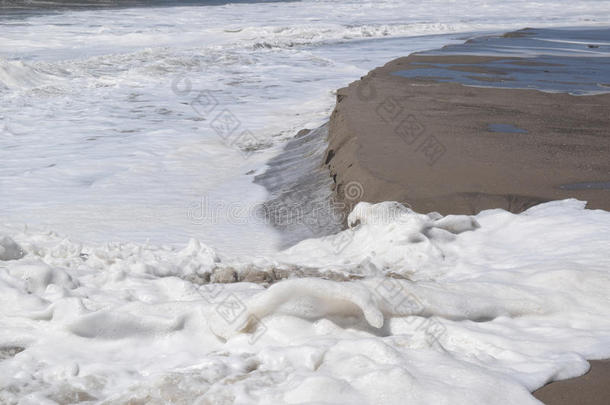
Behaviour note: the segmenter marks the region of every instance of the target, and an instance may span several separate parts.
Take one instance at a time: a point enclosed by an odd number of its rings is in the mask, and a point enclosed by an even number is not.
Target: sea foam
[[[184,248],[129,244],[92,246],[75,243],[56,234],[4,227],[2,231],[21,246],[25,256],[0,265],[1,317],[0,349],[7,353],[0,365],[0,399],[8,404],[21,400],[62,402],[61,398],[88,398],[95,402],[127,403],[134,400],[179,403],[299,403],[305,400],[340,404],[348,397],[354,403],[404,403],[405,399],[420,403],[537,403],[528,392],[550,381],[577,376],[589,369],[585,360],[610,357],[607,291],[610,286],[610,259],[606,251],[610,240],[610,212],[585,209],[583,201],[567,200],[538,205],[519,215],[491,209],[474,216],[422,215],[393,202],[357,205],[350,218],[359,220],[350,229],[329,237],[307,240],[279,254],[250,261],[218,258],[213,249],[193,240]],[[270,271],[288,266],[315,269],[318,262],[324,263],[317,277],[305,276],[252,283],[227,279],[228,284],[211,283],[209,274],[231,267],[235,272]],[[343,249],[330,254],[327,247],[344,233],[351,235]],[[322,275],[334,272],[349,276],[340,281]]]

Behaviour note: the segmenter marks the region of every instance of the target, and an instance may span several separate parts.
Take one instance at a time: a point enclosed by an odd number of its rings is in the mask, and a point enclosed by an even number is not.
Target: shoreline
[[[323,163],[332,179],[335,198],[344,202],[348,213],[359,202],[399,201],[418,212],[439,212],[443,214],[475,214],[486,209],[501,208],[516,214],[542,202],[572,198],[588,201],[588,208],[610,210],[610,94],[572,95],[564,88],[555,92],[510,87],[513,83],[506,76],[513,69],[537,70],[543,81],[553,72],[553,55],[543,62],[522,56],[479,55],[481,47],[489,47],[486,37],[447,47],[437,51],[417,53],[391,61],[337,92],[337,104],[330,118],[328,144]],[[549,383],[533,392],[533,396],[548,405],[602,405],[610,398],[610,360],[592,360],[590,370],[583,376]],[[532,35],[532,29],[503,34],[501,41],[521,41]],[[362,194],[353,199],[345,186],[355,182],[361,186]],[[440,65],[454,77],[438,77]],[[496,66],[508,60],[511,66],[504,72]],[[480,86],[464,85],[464,76],[467,81],[478,80]],[[583,94],[577,83],[572,83],[574,93]],[[593,40],[586,49],[598,49]],[[556,87],[566,87],[563,82]]]
[[[337,103],[330,120],[329,142],[324,163],[335,181],[337,198],[347,202],[348,212],[359,201],[376,202],[395,200],[406,204],[420,212],[438,211],[442,214],[473,214],[485,209],[500,208],[517,213],[542,202],[571,198],[588,201],[588,208],[610,210],[610,187],[605,186],[610,180],[610,135],[607,113],[610,109],[610,94],[573,95],[562,92],[545,92],[534,89],[488,87],[514,83],[516,79],[507,77],[506,71],[528,69],[542,75],[542,81],[557,68],[550,62],[556,57],[561,61],[563,57],[550,55],[543,62],[522,56],[497,56],[491,51],[481,55],[490,46],[485,38],[431,52],[417,53],[391,61],[337,92]],[[459,78],[438,78],[440,70],[476,78],[483,87],[462,85]],[[345,201],[345,185],[355,181],[362,185],[363,195],[355,200]],[[500,37],[502,41],[523,41],[523,36],[534,35],[526,30]],[[599,49],[581,45],[585,49],[595,51]]]
[[[266,171],[254,177],[254,183],[263,186],[269,194],[259,213],[282,235],[282,250],[305,239],[321,237],[336,233],[343,229],[344,215],[332,203],[332,183],[325,168],[318,163],[324,158],[326,140],[328,135],[328,123],[314,129],[303,129],[284,145],[282,152],[267,162]]]

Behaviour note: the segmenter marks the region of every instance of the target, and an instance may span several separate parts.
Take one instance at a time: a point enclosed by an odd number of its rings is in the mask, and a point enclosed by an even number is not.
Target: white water
[[[327,120],[334,103],[333,91],[356,79],[374,67],[416,50],[431,49],[467,36],[443,34],[509,30],[530,26],[606,24],[610,9],[608,2],[528,1],[492,2],[416,1],[309,1],[215,6],[88,10],[1,20],[0,31],[0,210],[3,222],[44,227],[88,242],[127,241],[183,244],[193,236],[228,254],[262,254],[274,251],[278,241],[272,230],[249,214],[251,207],[265,200],[265,190],[251,183],[250,170],[261,171],[265,162],[287,138],[303,127],[314,127]],[[227,147],[210,125],[221,110],[227,109],[241,122],[235,136],[250,130],[260,151],[245,159],[235,147]],[[211,112],[200,106],[192,109],[202,91],[207,92],[220,104]]]
[[[419,403],[520,404],[537,403],[528,392],[552,380],[577,376],[589,369],[585,359],[610,357],[610,307],[607,292],[610,285],[610,212],[583,209],[584,204],[573,199],[537,206],[518,216],[501,210],[484,211],[475,218],[459,216],[440,218],[420,215],[393,203],[357,207],[351,218],[361,224],[329,238],[304,241],[285,253],[253,262],[220,261],[213,251],[193,240],[182,250],[132,244],[100,246],[79,245],[58,236],[6,229],[19,244],[4,238],[1,259],[26,255],[22,259],[3,262],[0,273],[0,370],[0,403],[70,403],[87,400],[94,403],[267,404],[271,403],[380,404]],[[253,283],[201,284],[192,281],[215,268],[247,273],[302,266],[317,266],[322,270],[367,277],[346,283],[315,278],[283,280],[267,288]],[[17,348],[27,348],[12,357]]]
[[[216,6],[77,11],[0,20],[0,300],[0,403],[69,403],[83,401],[125,403],[134,398],[146,403],[441,403],[534,403],[528,392],[552,379],[581,375],[588,368],[584,359],[609,357],[610,217],[607,212],[583,210],[577,201],[549,204],[518,216],[492,210],[476,216],[480,227],[454,235],[455,227],[391,206],[359,207],[360,227],[329,238],[305,241],[286,252],[276,252],[279,236],[252,212],[266,192],[250,180],[299,128],[316,126],[326,120],[334,103],[333,91],[393,58],[466,38],[466,33],[549,26],[609,24],[610,3],[602,1],[441,2],[314,1]],[[256,284],[200,285],[202,274],[229,266],[241,272],[292,267],[368,276],[349,283],[316,279],[280,281],[267,290]],[[214,116],[226,107],[253,136],[239,146],[225,144],[211,126]],[[236,299],[245,312],[230,324],[218,313],[219,303]],[[210,95],[219,103],[210,114],[198,103]],[[395,279],[379,288],[383,273],[398,273],[412,280]],[[249,313],[260,319],[259,327],[239,328]],[[404,308],[395,297],[409,297],[410,306]],[[257,150],[244,156],[245,143]],[[380,214],[367,224],[366,214]],[[16,355],[11,347],[27,348]],[[469,218],[459,218],[468,229]]]

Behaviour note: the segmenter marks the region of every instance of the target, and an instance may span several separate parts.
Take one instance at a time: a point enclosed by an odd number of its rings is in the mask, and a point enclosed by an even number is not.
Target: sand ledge
[[[544,75],[550,66],[524,57],[475,56],[467,54],[476,41],[462,45],[465,55],[458,55],[453,47],[450,55],[415,54],[392,61],[337,92],[337,102],[330,121],[328,147],[324,159],[334,183],[337,197],[346,202],[348,211],[359,201],[377,202],[389,200],[399,201],[421,212],[437,211],[443,214],[475,214],[484,209],[497,208],[518,212],[545,201],[573,198],[588,201],[588,208],[610,209],[610,189],[606,187],[571,187],[575,184],[610,185],[610,120],[610,93],[581,96],[532,90],[467,86],[456,82],[438,81],[436,77],[404,77],[397,74],[424,67],[446,65],[451,72],[487,74],[480,84],[488,86],[493,74],[501,79],[503,72],[491,71],[487,63],[509,63],[516,68],[541,69]],[[345,199],[345,186],[353,181],[362,185],[363,194],[354,199]],[[522,37],[508,35],[502,40],[509,41]]]
[[[399,201],[419,212],[435,211],[445,214],[475,214],[485,209],[500,208],[517,213],[542,202],[571,198],[588,201],[588,208],[610,210],[610,99],[610,93],[580,96],[534,90],[467,86],[457,82],[438,81],[436,77],[404,77],[394,73],[444,64],[454,71],[487,75],[480,78],[481,86],[502,83],[502,73],[476,64],[505,62],[507,58],[467,55],[468,47],[477,41],[469,41],[464,47],[464,55],[429,55],[415,54],[394,60],[372,71],[364,77],[337,91],[337,104],[330,118],[328,145],[323,161],[334,184],[335,198],[345,202],[349,212],[357,202]],[[582,377],[548,384],[532,394],[547,405],[602,405],[610,400],[610,360],[591,361],[591,370]],[[511,56],[512,66],[549,69],[548,64]],[[528,30],[505,34],[502,38],[508,42],[529,35]],[[355,195],[347,188],[358,183],[360,192]]]

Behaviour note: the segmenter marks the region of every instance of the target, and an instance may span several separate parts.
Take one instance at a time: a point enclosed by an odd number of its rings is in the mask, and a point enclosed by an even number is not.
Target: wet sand
[[[359,201],[377,202],[391,200],[399,201],[420,212],[436,211],[445,214],[475,214],[484,209],[501,208],[514,212],[520,212],[541,202],[569,198],[588,201],[588,208],[610,210],[610,94],[591,94],[608,91],[610,78],[610,45],[610,29],[600,30],[525,30],[496,37],[479,39],[433,51],[396,59],[337,92],[337,103],[330,120],[328,145],[324,161],[330,172],[336,199],[345,202],[348,211]],[[535,392],[534,396],[548,405],[604,405],[610,403],[610,360],[591,361],[592,369],[583,377],[551,383]],[[539,40],[540,35],[553,38],[571,37],[575,40],[554,45]]]
[[[534,396],[547,405],[598,405],[610,403],[610,360],[599,360],[597,361],[590,361],[591,365],[590,371],[582,377],[561,381],[551,383],[534,392]]]
[[[265,187],[269,194],[267,201],[262,205],[259,214],[282,234],[281,248],[286,248],[306,238],[321,237],[341,231],[345,217],[340,205],[332,203],[332,180],[328,178],[326,169],[319,164],[324,155],[324,149],[328,135],[328,123],[318,128],[311,130],[304,129],[286,144],[281,154],[270,160],[265,171],[255,177],[254,182]]]
[[[519,212],[541,202],[572,197],[588,201],[588,207],[610,210],[610,177],[610,94],[583,95],[568,94],[568,88],[579,94],[595,90],[604,91],[606,83],[579,78],[578,68],[585,63],[591,67],[585,73],[588,78],[606,77],[603,69],[608,69],[605,46],[595,45],[609,30],[588,42],[579,39],[578,63],[567,64],[571,50],[542,50],[543,56],[518,56],[518,51],[507,45],[510,54],[500,45],[490,46],[487,39],[451,46],[439,51],[412,55],[394,60],[337,92],[337,104],[331,118],[329,141],[325,162],[334,181],[337,195],[348,203],[348,209],[359,201],[376,202],[395,199],[421,212],[476,213],[484,209],[499,208]],[[363,192],[357,199],[345,199],[347,185],[353,182],[361,184]],[[522,87],[552,87],[554,78],[559,80],[556,93],[517,88],[523,79]],[[501,41],[518,41],[523,47],[523,36],[531,36],[531,30],[502,37]],[[467,76],[469,86],[459,82]],[[510,69],[521,73],[508,76]],[[479,86],[470,85],[475,79]]]

